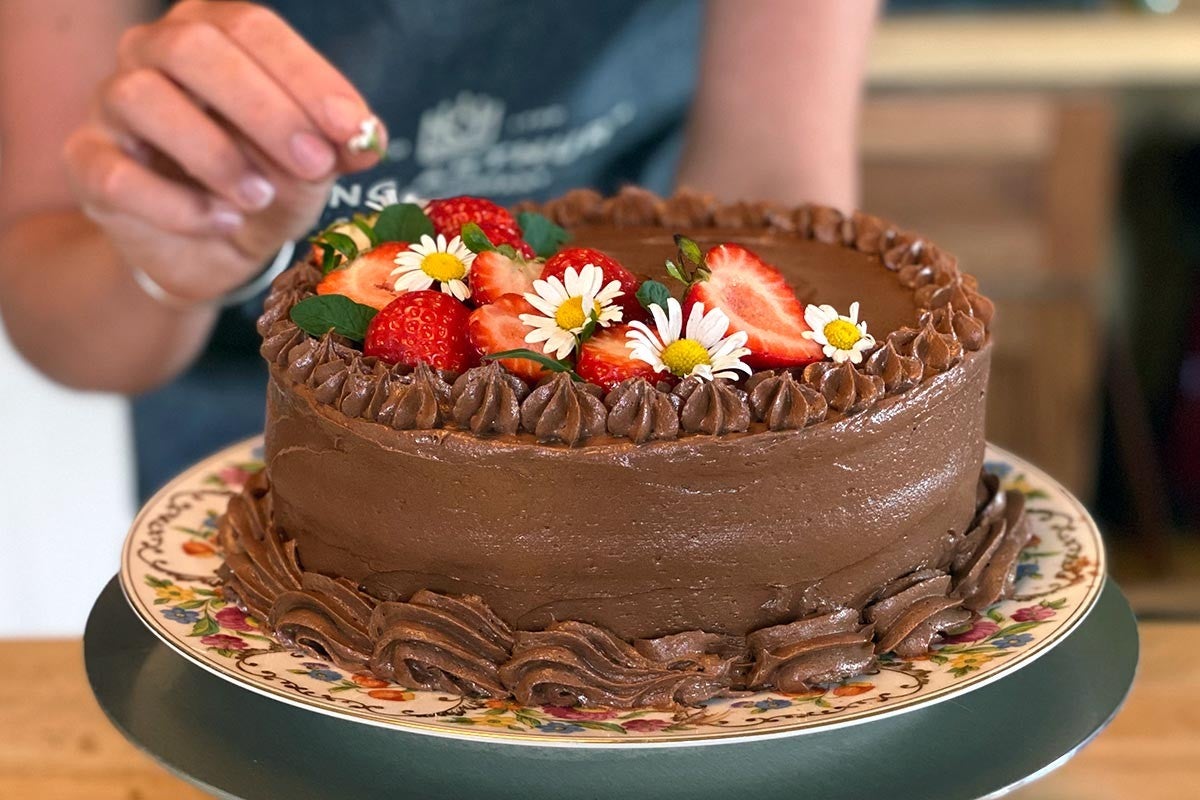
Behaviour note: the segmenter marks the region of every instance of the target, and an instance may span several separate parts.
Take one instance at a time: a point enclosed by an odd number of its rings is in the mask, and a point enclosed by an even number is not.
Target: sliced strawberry
[[[525,342],[525,337],[532,329],[519,319],[519,315],[525,313],[539,313],[519,294],[507,294],[486,305],[482,305],[471,313],[468,326],[470,340],[478,355],[484,355],[517,349],[530,349],[540,352],[540,345],[532,345]],[[530,381],[536,381],[550,372],[534,361],[514,358],[499,361],[508,371]]]
[[[381,310],[401,295],[393,289],[395,280],[390,273],[396,268],[395,259],[398,253],[408,249],[408,243],[386,242],[358,256],[353,262],[329,272],[316,287],[317,294],[337,294],[346,296],[359,303]]]
[[[468,336],[469,309],[460,301],[439,291],[421,290],[402,294],[379,312],[369,323],[363,347],[364,355],[377,357],[388,363],[414,366],[420,361],[434,368],[461,373],[478,363]]]
[[[513,294],[522,295],[533,291],[533,281],[539,275],[541,268],[540,262],[509,258],[498,251],[485,251],[477,255],[471,267],[469,278],[472,300],[479,305],[495,302],[505,294]]]
[[[469,196],[457,196],[449,198],[431,200],[425,208],[426,215],[433,224],[437,232],[449,238],[459,235],[464,224],[471,222],[478,224],[486,233],[490,229],[504,228],[516,232],[519,238],[520,230],[513,216],[505,209],[487,199]]]
[[[618,281],[623,294],[616,299],[615,303],[623,308],[623,321],[644,320],[650,318],[636,298],[636,293],[642,281],[611,256],[591,248],[576,248],[563,249],[549,258],[543,268],[541,278],[545,279],[551,276],[562,278],[568,266],[579,272],[586,264],[591,264],[601,269],[604,277],[603,281],[605,285],[613,280]]]
[[[810,330],[804,319],[803,306],[780,272],[760,259],[752,252],[737,244],[722,244],[710,249],[705,257],[705,265],[711,276],[692,285],[683,302],[683,318],[688,320],[691,307],[700,301],[706,309],[719,308],[730,318],[730,331],[745,331],[748,337],[746,345],[752,352],[742,360],[755,369],[797,366],[819,360],[823,357],[821,346],[801,336],[801,332]]]
[[[575,369],[576,373],[585,380],[598,385],[608,391],[625,379],[642,376],[653,383],[659,376],[648,362],[632,358],[626,333],[631,329],[628,325],[618,325],[598,331],[581,346]]]

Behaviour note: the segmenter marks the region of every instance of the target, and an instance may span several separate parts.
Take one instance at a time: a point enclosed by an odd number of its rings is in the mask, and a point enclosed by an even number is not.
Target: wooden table
[[[83,668],[81,646],[78,640],[0,641],[0,663],[5,679],[0,684],[0,798],[36,798],[40,800],[127,800],[166,797],[188,800],[205,796],[175,778],[127,743],[106,719],[90,693]],[[1195,798],[1200,782],[1200,629],[1200,623],[1149,623],[1141,625],[1142,657],[1140,671],[1128,703],[1111,726],[1081,754],[1056,773],[1012,795],[1017,800],[1079,800]]]

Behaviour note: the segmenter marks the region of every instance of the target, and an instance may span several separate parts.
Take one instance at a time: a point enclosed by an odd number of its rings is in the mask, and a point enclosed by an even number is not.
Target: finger
[[[198,183],[241,207],[244,211],[258,211],[271,204],[276,189],[249,161],[230,135],[197,107],[190,97],[159,72],[146,68],[117,74],[100,93],[101,110],[107,121],[153,147],[171,159]]]
[[[353,171],[374,165],[386,142],[386,132],[361,95],[344,75],[273,11],[256,4],[244,2],[185,2],[176,6],[168,16],[179,20],[206,21],[216,26],[247,53],[296,100],[323,133],[341,146],[341,158]],[[351,145],[361,137],[363,124],[370,120],[377,127],[378,151]]]
[[[337,153],[327,138],[313,123],[292,97],[238,46],[211,24],[186,22],[159,22],[124,40],[127,61],[140,67],[160,70],[233,125],[283,167],[301,179],[318,180],[331,174],[337,162]]]
[[[126,153],[107,135],[94,126],[84,126],[67,140],[63,154],[71,184],[85,211],[91,215],[121,213],[137,217],[167,232],[189,235],[230,234],[242,228],[244,216],[229,204],[202,191],[164,178]]]

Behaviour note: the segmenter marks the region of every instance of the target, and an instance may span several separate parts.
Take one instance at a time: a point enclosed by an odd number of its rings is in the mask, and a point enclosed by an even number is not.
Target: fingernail
[[[322,177],[332,169],[336,160],[336,154],[324,139],[306,131],[301,131],[292,135],[290,144],[293,156],[299,166],[311,177]]]
[[[364,117],[369,116],[361,103],[340,95],[330,95],[325,98],[323,102],[326,119],[330,127],[347,136],[353,134],[358,128]]]
[[[213,226],[218,232],[230,233],[240,228],[244,222],[244,215],[235,209],[221,204],[215,204],[210,213],[210,217]]]
[[[241,180],[238,185],[238,195],[247,208],[255,211],[263,209],[270,205],[275,195],[275,188],[267,179],[259,175],[248,175]]]

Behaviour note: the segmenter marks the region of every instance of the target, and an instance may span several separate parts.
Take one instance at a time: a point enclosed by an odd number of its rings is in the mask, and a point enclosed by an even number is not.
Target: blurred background
[[[1142,615],[1200,614],[1200,81],[1200,0],[1084,0],[1039,2],[894,0],[873,43],[868,100],[862,126],[865,208],[923,233],[958,255],[1000,305],[989,412],[990,439],[1044,467],[1095,510],[1107,535],[1116,574]],[[0,455],[0,560],[22,550],[24,562],[0,586],[0,607],[22,609],[0,617],[0,636],[79,634],[91,601],[116,568],[119,545],[136,505],[126,400],[68,392],[35,375],[0,339],[0,414],[21,423],[5,425]],[[49,579],[60,588],[35,605],[22,602]]]

